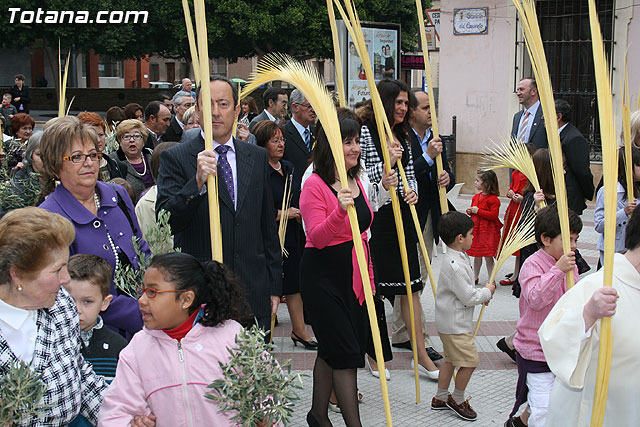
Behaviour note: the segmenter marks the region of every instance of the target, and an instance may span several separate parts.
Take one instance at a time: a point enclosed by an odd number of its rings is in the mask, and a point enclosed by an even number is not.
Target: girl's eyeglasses
[[[183,292],[187,291],[187,289],[179,290],[170,290],[160,291],[153,288],[136,287],[136,294],[138,297],[142,297],[144,295],[151,299],[156,297],[158,295],[156,294],[166,293],[170,293]]]

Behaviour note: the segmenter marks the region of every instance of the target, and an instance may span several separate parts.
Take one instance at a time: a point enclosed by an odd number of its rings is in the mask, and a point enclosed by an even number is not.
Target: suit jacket
[[[262,112],[253,118],[250,122],[248,127],[250,132],[251,130],[252,132],[253,127],[259,122],[263,120],[271,120],[265,111],[264,109]]]
[[[580,216],[586,207],[585,199],[593,200],[594,190],[593,176],[590,169],[589,150],[587,142],[583,135],[572,123],[568,123],[560,134],[562,149],[566,159],[565,168],[565,181],[569,208]]]
[[[307,147],[303,139],[293,123],[290,120],[284,127],[285,131],[284,136],[286,143],[283,159],[291,162],[294,166],[294,180],[300,184],[303,175],[308,166],[312,152]],[[311,144],[312,148],[315,138],[313,134],[314,129],[310,126],[311,134]]]
[[[224,263],[236,273],[244,284],[245,296],[253,311],[253,315],[259,318],[270,315],[270,295],[280,295],[282,290],[282,275],[280,247],[277,232],[267,153],[266,149],[234,139],[237,163],[237,209],[223,184],[218,187]],[[197,154],[204,149],[204,141],[198,128],[184,132],[182,143],[162,152],[158,178],[156,212],[164,208],[171,213],[170,222],[174,236],[174,245],[202,261],[211,259],[211,250],[207,194],[200,194],[195,178]],[[219,183],[223,179],[219,168],[218,173]]]
[[[542,117],[542,108],[540,105],[536,112],[527,143],[533,143],[537,149],[544,148],[548,148],[548,144],[545,126]],[[521,110],[514,115],[511,134],[512,137],[517,139],[518,131],[520,120],[525,110]]]
[[[416,206],[419,221],[423,231],[430,211],[431,214],[433,233],[436,243],[439,241],[438,228],[439,219],[442,214],[440,205],[437,175],[437,166],[435,160],[431,167],[423,156],[423,151],[418,138],[412,129],[409,133],[415,175],[418,183],[418,202]],[[442,154],[443,164],[443,169],[450,175],[450,182],[447,187],[447,191],[451,189],[455,184],[455,178],[446,160],[446,144],[443,143],[443,150]],[[434,137],[432,133],[429,141]]]
[[[162,137],[162,142],[171,141],[180,142],[183,132],[182,128],[178,122],[178,119],[174,116],[171,120],[169,125],[166,130],[164,135]]]
[[[159,140],[154,134],[149,131],[148,136],[145,142],[144,147],[145,148],[152,150],[159,144]]]

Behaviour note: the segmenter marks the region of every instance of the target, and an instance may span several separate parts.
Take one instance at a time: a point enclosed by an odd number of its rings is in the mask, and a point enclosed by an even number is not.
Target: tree
[[[51,57],[55,56],[59,39],[63,50],[86,52],[93,49],[96,53],[118,59],[133,58],[156,54],[169,57],[191,59],[180,0],[8,0],[6,9],[15,8],[26,11],[85,11],[92,20],[99,11],[148,11],[147,23],[109,24],[81,24],[11,23],[0,27],[0,47],[13,47],[44,48]],[[333,50],[325,0],[205,0],[210,57],[227,57],[232,63],[241,57],[250,57],[271,52],[283,52],[299,58],[333,58]],[[402,27],[402,48],[411,51],[417,43],[417,23],[414,0],[354,0],[361,21],[389,22],[400,23]],[[191,10],[193,15],[193,4],[191,0]]]
[[[250,57],[271,52],[283,52],[302,59],[314,57],[319,58],[333,58],[333,50],[325,0],[206,0],[207,28],[210,42],[209,51],[211,57],[224,57],[234,62],[241,57]],[[417,21],[414,0],[356,0],[356,7],[362,21],[393,22],[402,24],[403,49],[412,50],[417,42]],[[164,2],[162,8],[157,8],[157,19],[171,23],[166,30],[176,43],[169,43],[160,53],[167,56],[180,56],[189,58],[188,42],[184,25],[181,2]]]

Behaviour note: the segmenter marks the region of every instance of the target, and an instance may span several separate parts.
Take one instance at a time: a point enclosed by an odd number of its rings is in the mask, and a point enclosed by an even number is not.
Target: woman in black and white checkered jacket
[[[437,380],[438,370],[426,353],[421,323],[421,308],[419,293],[423,288],[417,250],[418,239],[411,215],[409,205],[415,205],[418,200],[417,187],[408,135],[410,128],[408,122],[409,98],[407,85],[398,80],[383,79],[377,86],[394,139],[388,142],[390,162],[399,177],[397,161],[402,162],[410,189],[406,189],[401,179],[397,188],[400,203],[410,275],[414,312],[418,353],[419,370],[430,378]],[[388,200],[375,215],[371,230],[370,246],[376,274],[376,285],[378,294],[393,299],[397,295],[401,295],[401,309],[404,322],[410,331],[410,322],[405,282],[398,239],[391,200]],[[373,184],[381,182],[384,168],[381,143],[377,128],[377,121],[382,119],[374,116],[370,103],[364,110],[364,123],[360,135],[362,155],[369,178]],[[377,368],[373,367],[371,373],[376,374]]]

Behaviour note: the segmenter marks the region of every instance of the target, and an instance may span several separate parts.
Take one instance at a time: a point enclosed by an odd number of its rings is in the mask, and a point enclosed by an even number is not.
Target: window
[[[601,160],[601,150],[598,113],[588,8],[588,3],[581,0],[537,0],[536,8],[555,98],[567,100],[572,106],[572,122],[582,133],[589,143],[592,160]],[[601,0],[596,3],[605,46],[605,51],[610,61],[613,55],[613,45],[615,0]],[[516,80],[534,74],[519,30],[517,35],[516,58],[521,57],[521,64],[516,63]]]
[[[98,64],[98,73],[99,77],[107,77],[124,78],[124,70],[122,61],[112,59],[100,56],[99,55]],[[81,60],[81,72],[82,77],[86,77],[86,60]]]
[[[211,73],[214,74],[223,76],[227,77],[227,62],[226,58],[214,58],[211,62],[212,66]]]
[[[159,81],[159,64],[155,63],[151,63],[153,64],[150,64],[150,71],[149,69],[150,75],[150,81]]]

